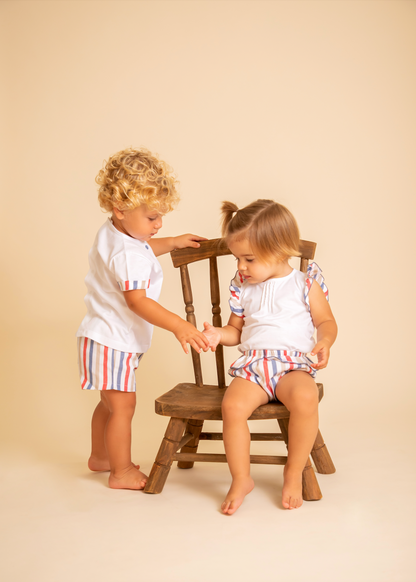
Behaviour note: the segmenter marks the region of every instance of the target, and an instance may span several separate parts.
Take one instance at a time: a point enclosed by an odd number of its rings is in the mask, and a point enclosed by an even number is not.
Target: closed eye
[[[245,262],[251,263],[254,262],[255,258],[244,258]],[[234,259],[237,261],[242,260],[244,259],[239,259],[239,258],[234,256]]]

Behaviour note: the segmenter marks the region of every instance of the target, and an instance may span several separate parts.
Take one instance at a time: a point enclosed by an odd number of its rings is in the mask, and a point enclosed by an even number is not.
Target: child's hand
[[[201,350],[206,351],[209,349],[208,341],[202,332],[200,332],[190,323],[183,320],[176,328],[173,332],[175,336],[181,344],[184,351],[187,355],[189,353],[187,345],[189,343],[199,354]]]
[[[322,369],[326,367],[329,359],[330,351],[330,347],[325,340],[322,340],[317,342],[310,355],[317,355],[319,361],[315,364],[311,364],[314,369]]]
[[[203,333],[206,338],[209,342],[209,347],[211,351],[215,351],[217,346],[221,340],[221,334],[219,329],[211,325],[207,322],[204,322],[204,328]]]
[[[175,249],[180,249],[190,247],[197,248],[201,247],[198,241],[202,241],[207,240],[206,238],[191,234],[187,234],[181,235],[174,238]]]

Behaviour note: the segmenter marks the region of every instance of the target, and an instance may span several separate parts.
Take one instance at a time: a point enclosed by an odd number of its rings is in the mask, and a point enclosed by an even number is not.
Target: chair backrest
[[[223,239],[213,239],[206,241],[201,241],[199,249],[188,248],[171,251],[171,256],[174,267],[180,268],[181,280],[187,321],[196,326],[196,319],[194,311],[193,298],[188,264],[199,261],[209,259],[210,290],[212,309],[212,324],[217,327],[222,327],[220,300],[220,291],[217,261],[217,257],[231,254]],[[306,273],[309,261],[315,257],[316,243],[302,240],[300,244],[300,270]],[[218,386],[222,389],[226,388],[223,349],[219,344],[215,352]],[[200,356],[196,351],[192,349],[192,357],[195,379],[195,383],[199,386],[203,386],[202,370]]]

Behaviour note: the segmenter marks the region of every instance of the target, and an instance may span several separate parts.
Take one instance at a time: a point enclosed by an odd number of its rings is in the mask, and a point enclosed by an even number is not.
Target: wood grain
[[[212,420],[222,420],[222,416],[221,407],[224,391],[220,390],[217,385],[204,385],[200,387],[195,384],[189,383],[181,383],[168,392],[155,400],[155,410],[158,415],[180,417],[189,419]],[[274,419],[289,418],[289,412],[285,406],[276,402],[271,402],[260,407],[254,411],[249,420]],[[319,393],[319,399],[322,399],[323,393],[323,384],[317,384]]]
[[[191,435],[191,438],[187,444],[182,448],[181,446],[181,453],[196,453],[198,447],[200,435],[203,426],[204,420],[189,419],[187,423],[185,431],[185,436]],[[193,467],[194,463],[190,462],[180,461],[178,464],[178,468],[183,469],[189,469]]]
[[[226,454],[203,453],[190,454],[190,453],[178,453],[174,456],[174,460],[200,462],[211,462],[226,463]],[[287,460],[287,456],[259,455],[250,455],[250,464],[263,464],[284,465]]]
[[[283,436],[279,433],[251,433],[250,435],[251,441],[283,441]],[[223,433],[217,432],[201,432],[199,438],[201,440],[223,441]]]
[[[214,257],[222,256],[232,254],[222,238],[205,241],[201,241],[198,249],[191,248],[179,249],[175,250],[170,253],[174,267],[179,267],[183,265]],[[316,243],[310,241],[302,240],[300,242],[299,251],[303,259],[308,260],[313,260],[315,255]]]
[[[323,474],[333,474],[336,470],[334,464],[325,444],[322,435],[318,429],[318,434],[311,452],[311,455],[315,465],[317,472]]]

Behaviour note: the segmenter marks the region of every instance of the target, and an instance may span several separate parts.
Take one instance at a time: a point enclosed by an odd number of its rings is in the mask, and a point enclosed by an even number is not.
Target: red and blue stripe
[[[138,365],[143,354],[121,352],[100,344],[92,339],[84,337],[79,337],[78,342],[79,369],[82,390],[115,390],[127,392],[135,392],[135,376],[134,372]]]
[[[266,391],[270,400],[274,400],[276,385],[282,376],[294,370],[298,370],[308,372],[314,379],[317,373],[311,366],[312,363],[306,355],[298,351],[278,350],[251,350],[246,352],[232,364],[229,370],[229,374],[234,377],[239,377],[252,382],[256,383]]]
[[[118,284],[121,291],[127,291],[141,289],[148,289],[150,286],[150,278],[149,280],[137,281],[139,280],[127,281],[118,281]]]

